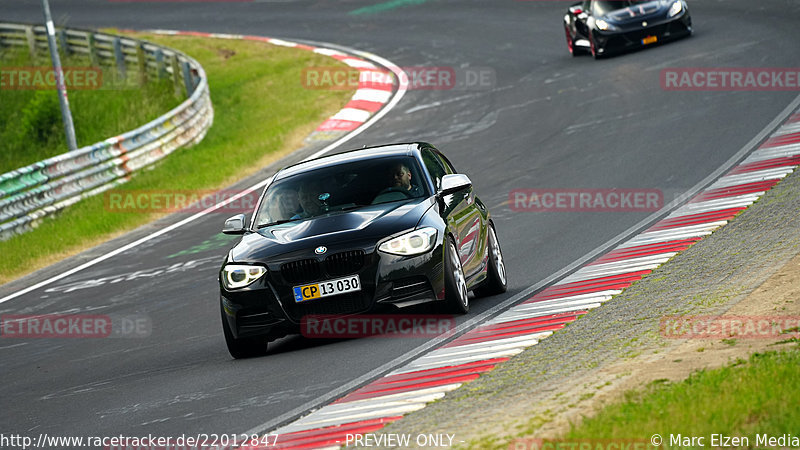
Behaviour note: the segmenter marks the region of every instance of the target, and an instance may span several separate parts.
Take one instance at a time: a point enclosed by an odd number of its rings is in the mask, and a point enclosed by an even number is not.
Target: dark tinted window
[[[421,152],[424,164],[434,182],[435,188],[438,190],[441,186],[441,180],[444,175],[448,173],[442,160],[435,155],[433,151],[426,149]]]
[[[442,162],[447,174],[452,174],[457,173],[457,172],[450,161],[443,155],[440,153],[435,153],[436,155]]]
[[[406,156],[397,157],[377,158],[340,164],[296,174],[284,179],[277,180],[270,185],[259,208],[256,221],[257,227],[281,221],[305,219],[381,203],[386,203],[424,197],[428,196],[421,169],[414,158]]]

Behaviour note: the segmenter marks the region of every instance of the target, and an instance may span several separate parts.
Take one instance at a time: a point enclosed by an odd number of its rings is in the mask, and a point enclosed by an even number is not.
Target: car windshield
[[[616,10],[627,8],[639,4],[651,2],[653,0],[595,0],[592,4],[594,15],[600,17]]]
[[[408,156],[370,159],[345,163],[301,173],[273,182],[265,193],[256,217],[257,228],[315,217],[335,212],[346,211],[370,205],[400,201],[428,196],[428,189],[416,160]]]

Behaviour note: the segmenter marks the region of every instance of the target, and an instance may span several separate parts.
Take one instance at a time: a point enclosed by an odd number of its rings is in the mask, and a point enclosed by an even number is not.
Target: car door
[[[442,200],[443,204],[442,217],[446,221],[456,240],[456,245],[466,278],[473,276],[482,268],[482,256],[485,252],[485,228],[484,217],[476,205],[474,191],[472,187],[446,196]],[[441,185],[441,176],[457,173],[451,163],[438,151],[427,149],[422,152],[423,160],[431,175],[438,190]]]

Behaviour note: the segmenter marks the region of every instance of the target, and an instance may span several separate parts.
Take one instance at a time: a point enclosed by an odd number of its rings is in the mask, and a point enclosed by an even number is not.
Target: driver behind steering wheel
[[[411,184],[412,174],[408,167],[402,163],[398,163],[391,166],[389,170],[390,186],[381,192],[400,191],[407,194],[409,198],[418,197],[423,194],[422,190],[419,186]]]

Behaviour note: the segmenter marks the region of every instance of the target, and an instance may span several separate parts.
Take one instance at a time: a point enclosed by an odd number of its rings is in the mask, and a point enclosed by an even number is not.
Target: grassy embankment
[[[220,188],[257,170],[300,146],[303,138],[325,119],[341,108],[353,94],[348,90],[312,90],[304,88],[301,82],[302,68],[312,66],[335,66],[337,61],[311,52],[254,42],[187,37],[140,35],[145,38],[185,52],[200,62],[208,76],[215,113],[214,125],[201,143],[194,147],[177,151],[151,169],[139,173],[123,188],[131,190],[203,190]],[[158,217],[159,213],[124,213],[109,211],[104,204],[104,195],[99,195],[74,205],[52,219],[45,221],[35,230],[0,243],[0,283],[6,282],[123,233]],[[150,86],[140,91],[75,91],[70,98],[80,145],[86,145],[134,128],[167,111],[180,101],[172,93],[172,84],[166,83]],[[62,152],[51,149],[64,147],[57,98],[42,100],[54,92],[3,91],[0,123],[9,124],[1,130],[0,147],[11,159],[2,163],[9,170]],[[44,130],[34,152],[25,140],[32,131],[18,130],[8,117],[20,115],[31,100],[25,101],[26,94],[56,107],[38,114],[51,115]],[[29,122],[39,129],[43,119],[34,117]],[[135,118],[128,117],[130,109],[140,110]],[[4,62],[4,66],[19,66],[19,61]]]
[[[0,95],[0,174],[19,168],[67,151],[57,92],[53,90],[14,89],[14,74],[20,73],[12,68],[50,67],[49,58],[32,61],[27,50],[12,48],[0,53],[0,67],[9,69]],[[133,129],[158,117],[180,103],[181,99],[173,95],[173,86],[170,79],[152,81],[139,88],[134,84],[128,88],[111,88],[107,82],[101,89],[85,89],[95,84],[80,81],[74,90],[69,86],[68,92],[78,145],[85,146]],[[88,67],[87,61],[79,58],[64,58],[61,64],[66,68]],[[98,80],[108,79],[107,74],[98,76]]]
[[[757,434],[778,437],[789,432],[797,436],[800,423],[800,390],[800,346],[789,350],[755,353],[746,361],[741,359],[728,367],[697,372],[685,380],[675,383],[653,383],[646,389],[627,393],[620,402],[605,407],[594,416],[573,427],[563,440],[576,441],[642,439],[648,443],[654,434],[659,434],[665,447],[678,448],[670,443],[671,437],[704,437],[702,444],[706,447],[712,446],[711,434],[733,437],[747,437],[751,448],[757,447]],[[725,443],[720,439],[717,446]]]

